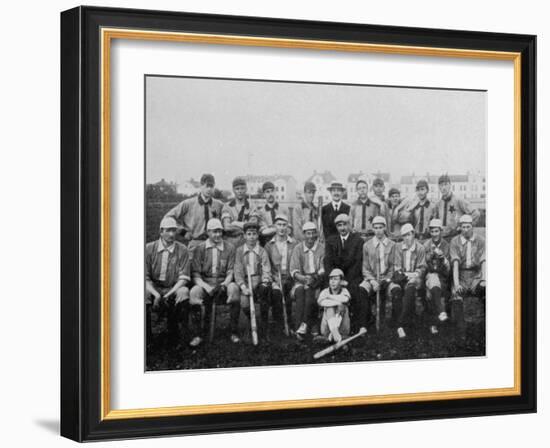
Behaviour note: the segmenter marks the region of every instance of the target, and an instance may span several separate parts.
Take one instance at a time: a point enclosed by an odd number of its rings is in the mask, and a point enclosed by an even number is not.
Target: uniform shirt
[[[410,222],[413,226],[417,236],[425,238],[429,235],[429,221],[435,217],[435,203],[427,199],[421,204],[417,199],[407,210],[410,214]]]
[[[422,278],[427,268],[425,256],[425,248],[418,240],[414,240],[414,242],[409,249],[404,242],[396,244],[395,258],[395,270],[399,269],[407,273],[416,273],[419,279]]]
[[[450,246],[448,242],[442,238],[437,245],[430,237],[424,244],[426,255],[427,272],[437,272],[444,276],[448,276],[450,272],[450,262],[449,264],[450,256],[449,252],[450,250]],[[443,253],[445,262],[444,260],[443,264],[438,272],[434,263],[434,249],[439,248]]]
[[[243,224],[249,220],[251,213],[251,207],[249,202],[246,198],[242,204],[238,204],[236,200],[234,199],[223,205],[221,216],[222,221],[229,217],[230,223],[237,222],[243,223]],[[243,233],[242,229],[235,229],[230,236],[239,236]]]
[[[393,207],[389,204],[386,209],[387,211],[387,228],[388,236],[393,239],[401,239],[400,230],[402,225],[409,221],[405,212],[404,214],[403,208],[399,209],[398,206]]]
[[[294,234],[295,238],[299,241],[303,240],[303,235],[302,226],[307,222],[312,222],[318,225],[319,211],[318,207],[313,204],[308,204],[303,200],[302,203],[293,209],[293,217],[292,221],[294,229]]]
[[[233,274],[235,258],[235,249],[230,243],[223,241],[216,245],[209,239],[196,246],[192,263],[192,274],[193,278],[220,278],[224,279],[229,275]]]
[[[200,193],[198,196],[187,199],[183,201],[169,211],[164,217],[172,217],[183,226],[187,233],[185,239],[195,239],[204,238],[206,234],[206,225],[208,220],[212,218],[221,218],[223,204],[221,201],[211,198],[206,202]]]
[[[161,239],[146,244],[145,255],[145,264],[146,280],[163,287],[169,288],[176,284],[179,280],[190,280],[190,268],[189,255],[186,247],[182,244],[176,241],[169,247],[165,247]]]
[[[377,279],[377,273],[378,271],[380,280],[391,280],[394,269],[394,260],[396,243],[385,237],[381,240],[375,237],[366,242],[363,248],[363,261],[362,268],[363,278],[368,281]]]
[[[442,232],[442,236],[445,238],[449,238],[458,234],[459,220],[462,215],[467,214],[472,215],[473,225],[475,226],[479,220],[480,214],[478,210],[472,207],[468,201],[459,198],[452,193],[447,199],[442,198],[438,201],[435,208],[436,212],[434,217],[441,219],[443,227]]]
[[[485,242],[484,238],[478,235],[474,235],[469,240],[461,235],[457,235],[451,240],[450,247],[450,255],[451,263],[458,260],[460,269],[474,270],[478,270],[483,262],[485,262]]]
[[[304,241],[295,246],[292,252],[290,264],[290,273],[293,278],[296,273],[303,275],[317,274],[321,276],[324,272],[324,261],[325,249],[324,244],[317,240],[311,248],[308,248]]]
[[[246,244],[239,247],[236,251],[235,257],[234,272],[235,282],[240,286],[244,284],[248,284],[248,274],[249,270],[252,276],[260,276],[262,282],[271,282],[271,266],[267,252],[257,243],[255,247],[250,250]]]
[[[259,218],[260,232],[267,227],[273,226],[277,214],[282,214],[288,217],[288,209],[277,202],[276,201],[272,207],[271,207],[266,203],[256,209],[256,213]]]
[[[280,269],[281,275],[290,275],[290,263],[292,252],[296,244],[295,240],[288,236],[287,239],[280,244],[275,236],[265,245],[265,249],[268,254],[270,260],[272,276],[277,279],[279,272],[279,267]]]
[[[331,307],[336,306],[334,302],[338,302],[342,304],[346,304],[350,301],[351,297],[350,293],[345,287],[341,287],[339,292],[331,292],[330,288],[328,287],[321,291],[317,301],[319,306],[324,307]]]
[[[359,199],[352,204],[350,214],[352,229],[357,232],[364,234],[372,233],[372,221],[375,216],[381,216],[386,217],[384,212],[379,205],[367,198],[365,202],[363,202]]]

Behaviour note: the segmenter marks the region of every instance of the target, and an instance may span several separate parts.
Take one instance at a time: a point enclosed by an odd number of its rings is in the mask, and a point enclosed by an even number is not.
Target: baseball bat
[[[250,291],[249,302],[250,300],[250,314],[251,328],[253,346],[258,344],[257,325],[255,307],[253,293],[253,288],[251,274],[248,270],[248,284]]]
[[[211,344],[214,338],[215,330],[216,319],[217,301],[219,297],[220,292],[217,292],[212,299],[211,313],[210,320],[209,337],[209,341]]]
[[[327,355],[336,351],[355,339],[362,336],[366,333],[366,329],[362,328],[358,333],[346,339],[336,343],[314,354],[313,359],[319,359]]]
[[[278,273],[279,286],[281,291],[282,299],[283,314],[284,326],[284,332],[287,337],[290,335],[289,327],[288,322],[288,317],[286,308],[286,304],[285,295],[282,282],[281,274],[280,269]]]
[[[322,231],[322,215],[323,197],[319,195],[318,200],[318,215],[317,222],[319,239],[321,240],[322,236],[323,238]]]
[[[380,320],[381,322],[380,315],[380,258],[377,267],[377,276],[378,288],[376,292],[376,329],[378,333],[380,330]]]

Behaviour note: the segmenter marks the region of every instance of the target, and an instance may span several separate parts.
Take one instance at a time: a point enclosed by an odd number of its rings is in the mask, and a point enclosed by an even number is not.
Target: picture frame
[[[537,278],[536,177],[536,36],[526,35],[355,24],[92,7],[78,7],[61,13],[61,372],[61,436],[80,441],[274,429],[536,412],[536,283]],[[257,50],[276,48],[357,53],[391,54],[476,60],[483,59],[513,62],[515,82],[509,87],[514,99],[514,303],[514,386],[503,388],[345,397],[198,405],[127,409],[112,409],[111,402],[110,288],[111,284],[110,247],[114,237],[109,229],[113,215],[110,187],[114,175],[111,148],[111,43],[117,39],[178,42],[253,47]]]

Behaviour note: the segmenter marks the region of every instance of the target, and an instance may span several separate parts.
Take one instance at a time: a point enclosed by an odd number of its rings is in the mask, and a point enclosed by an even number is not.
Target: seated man
[[[362,266],[363,282],[359,285],[368,295],[361,300],[359,309],[361,326],[366,328],[371,320],[371,308],[377,292],[380,291],[380,321],[382,325],[385,319],[386,300],[386,296],[401,293],[399,285],[391,283],[394,270],[394,261],[396,244],[386,236],[386,221],[384,217],[378,216],[372,220],[374,237],[365,243],[363,247],[363,262]]]
[[[438,333],[437,325],[441,322],[447,321],[448,317],[445,311],[445,299],[450,271],[449,254],[449,243],[442,238],[442,224],[440,219],[432,219],[429,224],[431,238],[426,241],[424,245],[426,252],[426,259],[427,269],[425,282],[427,311],[431,318],[430,330],[433,335]]]
[[[189,290],[186,286],[190,279],[190,270],[189,255],[186,247],[175,240],[178,226],[174,218],[163,218],[160,224],[160,239],[147,244],[145,249],[146,299],[147,343],[150,343],[152,335],[151,324],[151,311],[168,314],[168,329],[170,334],[175,337],[179,337],[179,323],[186,325],[188,316],[188,308]]]
[[[198,245],[195,249],[192,265],[192,276],[195,284],[190,292],[191,317],[194,336],[190,344],[194,348],[202,342],[204,334],[209,328],[210,320],[215,317],[212,313],[212,301],[219,303],[226,303],[230,305],[230,318],[231,340],[234,344],[239,342],[238,329],[240,310],[240,296],[239,287],[233,281],[233,275],[235,255],[235,249],[230,243],[222,240],[223,228],[220,220],[213,218],[208,221],[207,226],[208,239]],[[204,328],[200,323],[204,322]]]
[[[425,252],[424,246],[420,242],[415,239],[415,234],[413,226],[408,223],[401,227],[401,234],[403,238],[403,242],[397,244],[395,255],[395,262],[392,283],[400,286],[400,290],[392,294],[394,319],[397,327],[397,333],[400,338],[406,338],[405,325],[409,324],[415,305],[417,291],[422,288],[426,269]],[[394,286],[390,285],[392,292]]]
[[[284,330],[282,299],[285,294],[285,309],[289,322],[291,317],[292,303],[289,297],[293,282],[290,273],[290,263],[292,251],[296,244],[295,240],[289,236],[288,225],[288,218],[284,215],[280,214],[275,217],[276,234],[265,246],[271,265],[271,276],[273,280],[271,292],[271,297],[270,304],[275,322]],[[262,317],[262,321],[267,324],[269,308],[261,308]]]
[[[313,336],[318,335],[317,312],[317,305],[316,301],[323,283],[324,269],[324,246],[319,240],[318,230],[313,222],[306,222],[302,227],[302,233],[304,237],[304,241],[293,248],[290,264],[290,272],[292,277],[296,282],[293,290],[296,303],[295,316],[295,325],[296,337],[301,340],[307,333],[310,328]]]
[[[250,301],[250,297],[252,293],[255,302],[260,302],[261,308],[269,309],[270,290],[271,282],[271,268],[268,254],[260,245],[258,241],[259,237],[259,225],[255,222],[248,222],[243,225],[245,244],[239,247],[236,251],[234,273],[235,281],[240,288],[241,296],[241,307],[244,313],[249,319],[251,318]],[[267,334],[267,327],[263,327],[264,334]]]
[[[322,336],[330,342],[339,342],[343,339],[348,337],[350,333],[350,322],[348,309],[348,305],[351,297],[349,292],[342,284],[344,275],[340,269],[334,269],[329,275],[329,287],[324,289],[320,294],[318,300],[319,306],[323,309],[323,313],[320,331]]]
[[[460,329],[464,329],[463,298],[467,295],[472,295],[484,299],[485,297],[486,280],[485,265],[485,239],[479,235],[475,235],[473,231],[473,218],[469,215],[462,215],[459,220],[461,233],[452,239],[450,245],[450,257],[453,273],[453,280],[451,306],[451,311],[454,322],[458,325]]]

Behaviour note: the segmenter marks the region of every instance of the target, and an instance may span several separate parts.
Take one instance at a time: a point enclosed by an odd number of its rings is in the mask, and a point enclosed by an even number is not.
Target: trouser
[[[294,291],[294,295],[296,303],[295,316],[294,322],[295,330],[297,330],[301,323],[306,323],[309,329],[317,324],[318,308],[317,301],[318,289],[307,287],[307,288],[303,285],[298,285]]]
[[[285,307],[288,323],[292,322],[292,307],[291,292],[293,285],[290,276],[283,274],[281,276],[281,280],[283,291],[280,290],[278,283],[273,283],[271,291],[271,304],[274,319],[284,327],[283,316],[283,308],[282,304],[283,300],[283,294],[284,292],[285,303]]]
[[[396,327],[403,327],[406,325],[410,324],[415,304],[417,288],[417,284],[414,282],[404,282],[403,287],[392,282],[390,285],[390,289],[392,300],[392,316]]]
[[[481,274],[480,270],[459,270],[459,280],[460,284],[465,290],[464,296],[471,295],[481,299],[485,299],[486,290],[485,286],[481,286]],[[453,294],[451,298],[451,320],[457,325],[459,329],[465,329],[464,310],[464,303],[463,296],[459,296],[458,294]]]
[[[360,293],[359,297],[361,302],[363,305],[361,308],[362,311],[360,320],[362,323],[361,327],[371,324],[373,318],[372,307],[376,302],[377,293],[374,289],[369,281],[363,281],[359,286]],[[380,323],[382,327],[386,319],[386,302],[387,298],[399,293],[401,289],[400,286],[394,283],[381,280],[379,293],[380,303],[379,309],[380,315]],[[367,298],[365,301],[365,295],[366,294]]]
[[[320,334],[325,337],[330,337],[331,332],[330,330],[329,323],[331,319],[338,318],[340,321],[338,328],[338,331],[342,337],[344,339],[348,337],[350,333],[350,321],[348,307],[343,304],[339,306],[327,307],[323,308],[323,313],[320,326]]]
[[[233,282],[227,286],[225,293],[217,297],[210,297],[202,287],[196,285],[191,289],[190,296],[191,324],[191,329],[193,336],[204,336],[210,327],[210,323],[212,318],[212,309],[213,301],[217,299],[217,303],[227,303],[230,307],[230,329],[233,334],[238,333],[238,329],[240,310],[240,294],[239,287]],[[209,286],[216,287],[221,281],[214,279],[205,278],[204,280]]]
[[[188,287],[182,287],[177,290],[175,295],[168,299],[161,301],[157,310],[153,310],[153,296],[150,294],[146,294],[146,343],[148,344],[153,341],[152,324],[152,315],[154,311],[157,315],[157,319],[167,316],[167,329],[169,334],[174,337],[180,337],[180,331],[179,324],[183,323],[185,330],[187,325],[189,317],[189,301],[187,300],[189,292]],[[170,288],[159,287],[155,285],[155,289],[162,295],[168,292]],[[181,298],[183,299],[176,304],[176,298]]]
[[[437,325],[438,321],[438,317],[440,313],[445,311],[445,291],[447,291],[447,283],[445,278],[437,273],[433,272],[431,273],[427,273],[425,282],[426,288],[426,299],[425,303],[426,307],[426,312],[432,325]]]

